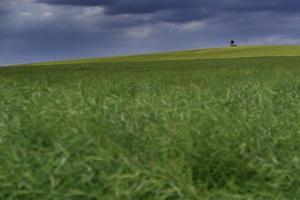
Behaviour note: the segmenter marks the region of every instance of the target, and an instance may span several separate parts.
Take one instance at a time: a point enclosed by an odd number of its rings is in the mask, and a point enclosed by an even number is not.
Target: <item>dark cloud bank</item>
[[[18,63],[84,57],[104,56],[111,55],[149,52],[154,51],[172,50],[221,46],[226,45],[229,40],[234,39],[243,44],[295,44],[300,43],[299,35],[300,29],[300,1],[295,0],[171,0],[0,0],[0,65]]]

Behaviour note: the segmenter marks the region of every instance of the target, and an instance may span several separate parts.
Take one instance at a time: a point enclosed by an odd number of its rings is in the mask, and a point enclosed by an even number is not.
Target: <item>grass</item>
[[[226,199],[230,200],[251,199],[299,199],[300,195],[300,78],[300,57],[293,56],[295,47],[291,47],[289,55],[284,47],[285,56],[278,57],[279,47],[275,47],[274,56],[268,58],[263,55],[272,55],[271,47],[258,47],[266,50],[262,56],[243,58],[220,58],[218,54],[213,58],[166,60],[152,58],[146,61],[131,58],[109,62],[102,60],[84,63],[52,63],[19,67],[2,68],[0,72],[0,199],[71,199],[118,199],[123,200],[146,199],[189,199]],[[253,47],[240,47],[241,51],[251,52]]]

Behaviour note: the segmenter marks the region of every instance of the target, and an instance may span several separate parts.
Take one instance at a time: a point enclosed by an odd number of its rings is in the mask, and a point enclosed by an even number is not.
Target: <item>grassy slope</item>
[[[0,199],[121,199],[231,199],[300,199],[300,159],[299,150],[300,136],[299,132],[300,108],[300,57],[272,57],[221,59],[179,60],[159,60],[157,56],[155,61],[131,61],[129,57],[126,62],[117,59],[113,62],[62,64],[0,69]],[[291,56],[296,54],[293,47],[257,47],[265,50],[261,55],[278,55]],[[236,52],[245,57],[255,47],[239,47],[248,53]],[[215,58],[222,55],[212,54]],[[257,56],[257,51],[251,54]],[[269,48],[273,50],[265,52]]]
[[[141,55],[125,56],[102,58],[96,58],[76,60],[66,61],[51,62],[41,63],[35,64],[38,65],[77,64],[87,63],[110,62],[140,61],[170,60],[200,59],[226,58],[256,57],[285,56],[300,56],[300,46],[240,46],[242,47],[227,48],[198,49],[194,50],[162,53],[147,54]]]

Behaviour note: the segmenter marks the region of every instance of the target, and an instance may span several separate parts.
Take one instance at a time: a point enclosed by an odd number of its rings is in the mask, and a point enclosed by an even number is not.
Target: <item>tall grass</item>
[[[15,68],[11,68],[0,70],[0,199],[120,199],[202,199],[300,199],[300,123],[300,84],[298,63],[300,58],[292,58],[264,58],[176,61],[136,62],[89,64]]]

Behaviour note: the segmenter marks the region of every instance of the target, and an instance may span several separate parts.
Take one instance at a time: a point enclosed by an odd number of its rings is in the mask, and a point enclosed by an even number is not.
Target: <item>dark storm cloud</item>
[[[227,0],[229,1],[224,1],[219,4],[219,6],[222,10],[227,11],[241,11],[245,12],[262,11],[284,11],[282,12],[299,11],[300,9],[300,2],[296,0],[254,0],[250,1],[246,0]]]
[[[196,7],[202,6],[202,0],[39,0],[39,2],[51,4],[63,5],[86,6],[105,6],[107,10],[107,13],[114,14],[124,14],[152,13],[162,10],[181,9]]]
[[[39,2],[44,3],[56,5],[86,6],[102,6],[105,10],[105,14],[108,15],[134,14],[136,15],[149,14],[153,14],[148,19],[147,23],[166,22],[185,22],[189,21],[205,19],[210,15],[206,9],[209,4],[202,0],[150,0],[98,0],[47,0],[39,0]],[[144,20],[139,20],[143,23],[144,23]]]
[[[195,7],[200,7],[202,4],[201,0],[186,0],[183,4],[183,0],[150,0],[152,1],[146,0],[121,0],[119,1],[115,1],[115,3],[110,5],[110,6],[105,7],[107,8],[107,13],[112,14],[121,14],[128,13],[126,14],[143,13],[154,13],[158,11],[167,10],[175,10],[179,9],[179,10],[192,8]]]
[[[184,22],[211,18],[215,15],[224,13],[225,12],[257,12],[261,11],[278,12],[296,12],[300,11],[300,1],[294,0],[218,0],[36,0],[42,3],[57,5],[64,5],[79,6],[83,7],[88,6],[102,6],[105,10],[106,15],[135,14],[156,14],[149,21],[157,20],[155,22]]]
[[[115,0],[38,0],[39,2],[44,3],[53,4],[62,5],[66,5],[83,6],[88,6],[105,5],[110,5],[117,1]]]
[[[0,64],[37,61],[44,60],[53,60],[70,58],[102,56],[119,54],[138,53],[153,51],[185,49],[226,45],[229,40],[234,39],[244,44],[295,44],[300,42],[299,36],[300,28],[300,0],[294,0],[156,0],[0,0]]]
[[[163,10],[188,9],[203,8],[210,9],[211,13],[217,10],[248,11],[271,10],[277,10],[290,11],[300,10],[300,2],[296,0],[233,0],[37,0],[40,2],[51,4],[63,5],[86,6],[105,6],[108,13],[113,14],[122,14],[126,13],[130,14],[137,13],[151,13]]]
[[[0,0],[0,18],[2,15],[2,17],[6,14],[8,13],[8,9],[9,1],[5,0]],[[0,19],[1,21],[1,17]]]

